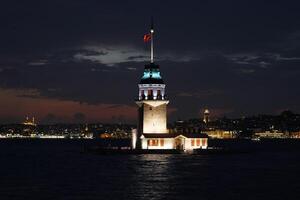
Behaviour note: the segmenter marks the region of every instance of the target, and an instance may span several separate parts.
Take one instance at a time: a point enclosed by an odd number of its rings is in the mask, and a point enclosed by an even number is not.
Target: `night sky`
[[[37,1],[28,0],[24,1],[0,1],[0,123],[20,122],[27,115],[36,117],[39,123],[74,122],[119,122],[134,123],[137,117],[137,108],[134,101],[138,94],[138,83],[142,75],[144,64],[149,63],[149,45],[143,42],[143,35],[149,31],[150,19],[152,14],[155,22],[155,60],[160,66],[164,80],[167,85],[167,94],[170,100],[169,109],[169,121],[201,117],[204,108],[209,108],[213,116],[242,117],[261,113],[270,114],[277,114],[284,110],[289,109],[295,112],[300,112],[300,89],[299,85],[300,69],[300,4],[295,1],[212,1],[141,1],[61,0],[49,0]]]

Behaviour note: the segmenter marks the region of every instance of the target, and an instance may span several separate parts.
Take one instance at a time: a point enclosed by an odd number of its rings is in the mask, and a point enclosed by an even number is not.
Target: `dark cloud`
[[[138,55],[140,56],[132,56],[128,57],[128,60],[130,60],[143,59],[145,60],[149,57],[142,55]]]
[[[95,105],[105,103],[117,105],[133,105],[138,83],[148,56],[148,46],[142,42],[142,35],[148,31],[149,17],[154,14],[156,31],[155,44],[155,54],[160,66],[166,83],[171,106],[176,110],[170,119],[198,116],[201,109],[205,107],[221,112],[234,116],[257,113],[271,113],[283,108],[295,108],[299,110],[300,91],[297,86],[300,73],[300,24],[299,3],[280,1],[273,2],[255,1],[194,1],[190,2],[174,1],[153,1],[151,5],[138,1],[109,1],[105,2],[99,1],[64,0],[38,1],[2,1],[0,8],[0,87],[8,89],[29,89],[37,92],[22,95],[28,98],[44,98],[75,101]]]

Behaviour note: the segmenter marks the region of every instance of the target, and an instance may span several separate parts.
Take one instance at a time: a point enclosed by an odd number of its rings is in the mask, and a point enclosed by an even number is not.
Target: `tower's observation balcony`
[[[138,99],[141,100],[166,100],[167,98],[165,92],[165,84],[139,84],[139,92]]]
[[[166,95],[162,96],[164,95],[156,95],[158,96],[151,95],[147,96],[149,95],[145,96],[147,95],[143,95],[139,96],[137,99],[136,97],[137,102],[139,100],[168,100],[167,96]]]

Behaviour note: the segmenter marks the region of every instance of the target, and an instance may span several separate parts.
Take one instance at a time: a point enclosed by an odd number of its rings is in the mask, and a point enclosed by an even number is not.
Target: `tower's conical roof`
[[[143,76],[140,82],[140,84],[164,84],[163,80],[160,73],[159,67],[160,66],[153,63],[151,63],[146,65],[145,66]]]

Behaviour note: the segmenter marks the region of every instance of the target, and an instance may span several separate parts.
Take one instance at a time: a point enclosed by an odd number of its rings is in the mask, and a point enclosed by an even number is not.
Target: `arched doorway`
[[[180,137],[175,138],[175,149],[180,150],[184,150],[184,138],[179,136]]]

